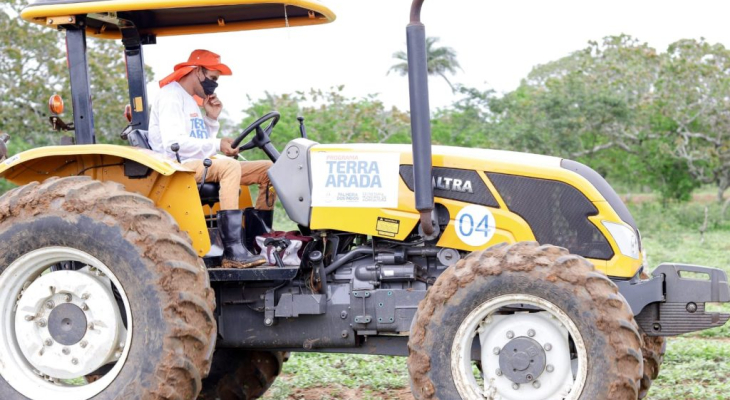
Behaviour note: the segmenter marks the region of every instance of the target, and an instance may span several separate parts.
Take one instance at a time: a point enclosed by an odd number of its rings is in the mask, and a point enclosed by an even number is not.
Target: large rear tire
[[[524,242],[512,245],[503,244],[471,254],[443,273],[419,305],[409,341],[408,365],[415,399],[454,399],[491,398],[527,400],[553,398],[592,400],[609,399],[637,399],[642,370],[641,338],[629,307],[613,283],[583,258],[569,254],[566,249]],[[473,340],[481,340],[482,378],[473,366],[472,348]]]
[[[203,389],[198,400],[252,400],[262,397],[271,386],[281,372],[286,353],[269,351],[255,351],[239,349],[218,348],[215,353],[211,370],[209,376],[203,380]]]
[[[191,241],[166,212],[156,208],[149,198],[127,192],[118,183],[93,181],[87,177],[50,178],[41,184],[32,183],[9,192],[0,199],[0,267],[0,365],[0,399],[78,400],[83,399],[195,399],[201,388],[201,380],[208,372],[215,343],[216,329],[213,312],[215,301],[204,266],[191,245]],[[53,365],[45,360],[61,360]],[[117,314],[117,319],[103,317]]]

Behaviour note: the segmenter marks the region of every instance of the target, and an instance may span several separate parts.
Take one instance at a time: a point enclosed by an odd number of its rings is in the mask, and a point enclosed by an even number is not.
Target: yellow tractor
[[[217,184],[197,185],[192,169],[149,149],[147,138],[149,111],[145,85],[143,53],[159,36],[226,32],[330,23],[335,13],[314,0],[36,0],[21,13],[23,19],[65,31],[73,108],[72,123],[53,116],[54,126],[74,131],[74,144],[31,149],[0,161],[0,177],[19,185],[0,198],[0,399],[252,399],[262,396],[280,371],[286,352],[333,352],[406,356],[415,399],[642,399],[659,371],[665,337],[724,325],[730,315],[706,312],[706,302],[730,302],[726,273],[713,268],[664,263],[647,276],[639,230],[627,208],[604,178],[583,164],[558,158],[493,150],[431,146],[424,27],[419,18],[423,0],[414,0],[407,32],[413,145],[323,145],[303,137],[291,141],[279,152],[270,141],[279,113],[268,114],[243,132],[235,141],[242,149],[261,148],[274,164],[268,173],[287,215],[301,230],[288,241],[274,240],[256,252],[286,252],[294,242],[301,246],[299,261],[246,269],[222,269],[216,217]],[[123,134],[130,146],[96,145],[86,49],[87,37],[123,41],[127,65],[132,121]],[[264,234],[265,226],[248,223],[241,227],[249,237]],[[242,186],[241,209],[252,205],[248,188]],[[59,112],[60,100],[54,97],[50,108]]]

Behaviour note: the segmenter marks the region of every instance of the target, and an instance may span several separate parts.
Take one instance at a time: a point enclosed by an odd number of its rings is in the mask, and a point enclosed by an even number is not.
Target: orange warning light
[[[132,118],[133,118],[131,105],[127,104],[125,107],[124,114],[124,116],[130,124],[132,122]]]
[[[50,97],[48,105],[49,107],[50,112],[55,115],[59,115],[59,114],[63,113],[64,107],[63,99],[62,99],[60,95],[56,94],[55,94]]]

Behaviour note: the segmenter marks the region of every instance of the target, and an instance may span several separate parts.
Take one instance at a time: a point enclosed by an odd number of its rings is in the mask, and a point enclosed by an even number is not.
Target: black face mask
[[[204,76],[205,78],[201,83],[201,85],[204,91],[205,95],[210,96],[210,95],[214,94],[216,88],[218,87],[218,83],[214,81],[209,78]]]

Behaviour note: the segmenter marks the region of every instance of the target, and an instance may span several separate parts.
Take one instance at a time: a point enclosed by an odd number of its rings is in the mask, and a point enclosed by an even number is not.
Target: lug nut
[[[517,383],[513,383],[512,386],[512,387],[514,390],[518,390],[520,387],[521,386]]]
[[[45,327],[46,327],[47,323],[45,319],[41,319],[37,321],[37,325],[42,328]]]
[[[25,318],[26,321],[33,321],[35,318],[35,316],[33,315],[26,315]]]
[[[63,348],[62,351],[63,354],[66,355],[70,354],[70,350],[67,348]]]
[[[501,369],[497,368],[495,372],[497,376],[502,376],[502,372]]]
[[[550,343],[546,343],[544,346],[545,351],[550,351],[552,349],[552,345]]]
[[[46,339],[44,342],[44,345],[47,346],[51,346],[53,343],[54,342],[50,339]]]
[[[91,323],[89,323],[88,326],[88,330],[94,330],[95,327],[93,322]]]
[[[88,305],[85,303],[83,303],[81,307],[82,310],[84,311],[88,311],[89,309]]]
[[[273,320],[270,318],[266,318],[264,322],[265,322],[265,325],[269,326],[273,324]]]
[[[71,294],[66,294],[65,296],[65,300],[66,302],[70,302],[72,301],[72,297]]]
[[[46,308],[51,309],[53,309],[55,307],[55,303],[52,301],[50,300],[45,303]]]
[[[539,381],[534,381],[533,384],[532,384],[534,388],[538,389],[542,386],[541,385]]]
[[[554,366],[549,364],[546,366],[546,370],[548,373],[552,373],[554,370]]]
[[[508,331],[506,334],[507,338],[510,339],[514,338],[514,332],[512,331]]]
[[[499,347],[495,347],[493,350],[493,352],[495,355],[499,355],[500,353],[500,349]]]
[[[90,295],[89,293],[86,293],[82,294],[81,298],[84,300],[85,300],[89,299]]]
[[[534,337],[535,335],[535,331],[533,329],[529,329],[527,333],[528,336],[530,337]]]
[[[83,340],[79,343],[81,348],[86,348],[88,344],[88,342],[84,340]]]

